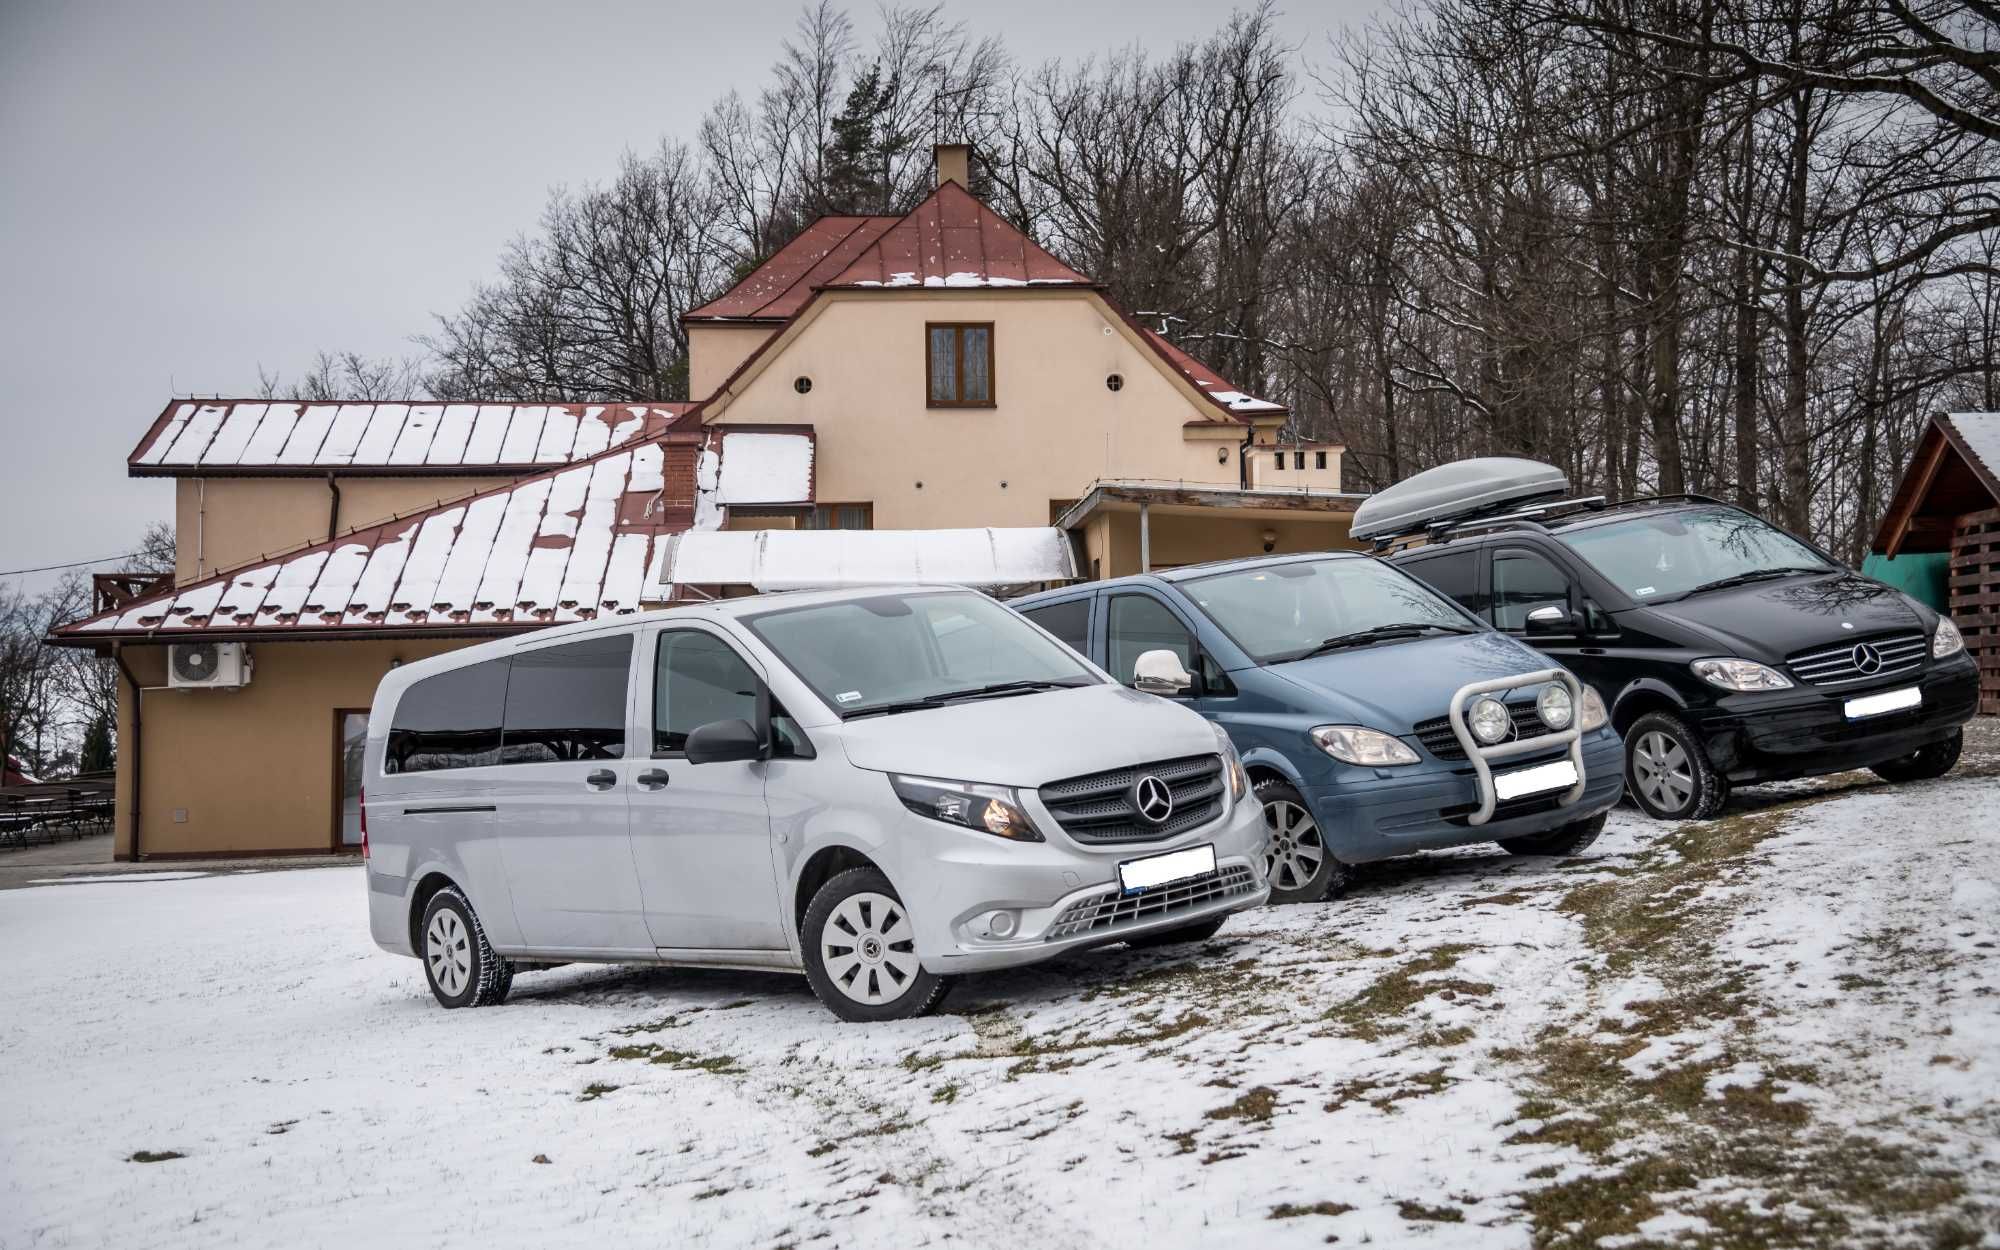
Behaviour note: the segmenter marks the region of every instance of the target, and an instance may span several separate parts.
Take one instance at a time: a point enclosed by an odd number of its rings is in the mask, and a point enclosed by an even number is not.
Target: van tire
[[[1625,770],[1626,792],[1643,813],[1655,819],[1673,821],[1708,820],[1720,812],[1730,795],[1729,781],[1714,770],[1701,739],[1679,717],[1664,711],[1648,713],[1637,718],[1625,732]]]
[[[1270,904],[1312,903],[1343,894],[1353,880],[1352,869],[1334,858],[1305,799],[1296,788],[1280,777],[1266,776],[1256,780],[1252,790],[1263,811],[1269,841],[1265,853],[1265,870],[1271,886]],[[1291,827],[1290,836],[1309,838],[1308,848],[1319,852],[1319,863],[1310,874],[1286,887],[1279,879],[1288,862],[1294,877],[1301,863],[1296,846],[1281,845],[1280,821]],[[1294,824],[1297,817],[1303,815],[1306,825]]]
[[[1871,770],[1884,780],[1893,783],[1936,779],[1949,773],[1959,761],[1963,744],[1963,729],[1954,730],[1949,738],[1929,744],[1908,756],[1874,765]]]
[[[434,893],[426,906],[418,929],[419,957],[433,996],[447,1009],[498,1005],[506,1000],[513,981],[514,965],[493,952],[474,909],[456,886],[445,886]]]
[[[1525,835],[1498,840],[1497,845],[1510,854],[1520,856],[1573,856],[1581,853],[1597,841],[1605,827],[1608,814],[1600,812],[1594,816],[1578,820],[1541,834]]]
[[[1192,924],[1135,936],[1125,939],[1130,948],[1142,949],[1205,941],[1216,936],[1228,918],[1224,915]]]
[[[951,989],[955,979],[930,973],[915,963],[910,941],[891,941],[881,948],[883,957],[845,965],[849,983],[859,986],[864,976],[877,986],[895,981],[897,963],[902,963],[903,988],[897,996],[870,1002],[846,988],[836,977],[842,968],[828,969],[827,929],[832,925],[837,936],[843,930],[881,942],[897,928],[896,919],[907,929],[910,923],[902,901],[884,874],[872,867],[855,867],[836,874],[819,888],[808,905],[800,932],[802,957],[808,981],[819,1001],[843,1021],[858,1023],[916,1018],[936,1011]],[[905,913],[900,917],[881,914],[884,900]],[[835,940],[834,947],[859,953],[861,946],[848,947]],[[898,954],[910,957],[900,962],[893,957]]]

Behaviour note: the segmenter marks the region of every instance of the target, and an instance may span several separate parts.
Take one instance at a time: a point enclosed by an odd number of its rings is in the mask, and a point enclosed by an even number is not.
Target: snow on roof
[[[577,461],[661,430],[690,406],[685,404],[505,404],[317,403],[232,400],[170,402],[128,459],[134,476],[216,473],[320,473],[328,471],[439,474],[524,470]]]
[[[813,479],[814,439],[811,433],[770,433],[729,430],[722,433],[717,480],[714,485],[715,503],[729,505],[810,503],[813,499]]]
[[[76,641],[117,636],[172,636],[214,631],[368,631],[389,628],[552,624],[639,611],[656,535],[687,524],[686,508],[671,516],[665,459],[673,448],[657,440],[599,453],[586,461],[153,595],[57,630]]]
[[[685,314],[685,320],[786,320],[806,304],[815,288],[839,274],[901,218],[894,216],[831,216],[818,219],[721,296]]]
[[[1068,267],[955,182],[947,181],[912,211],[885,230],[840,273],[822,283],[828,287],[990,287],[1038,285],[1092,285],[1089,278]]]
[[[1070,580],[1077,578],[1072,546],[1064,532],[1053,527],[919,530],[818,530],[690,531],[667,539],[661,580],[666,587],[689,585],[750,585],[760,590],[901,584],[940,584],[996,586]]]
[[[1940,419],[1948,424],[1968,453],[1977,461],[1989,481],[2000,480],[2000,413],[1961,412],[1942,415]]]
[[[1217,372],[1174,344],[1163,335],[1149,328],[1139,326],[1140,332],[1159,354],[1215,403],[1240,419],[1262,415],[1288,413],[1289,409],[1284,405],[1245,394],[1220,378]]]

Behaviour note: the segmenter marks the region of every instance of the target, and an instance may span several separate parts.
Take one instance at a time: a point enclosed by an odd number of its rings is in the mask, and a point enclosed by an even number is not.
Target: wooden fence
[[[1959,516],[1954,526],[1949,579],[1950,613],[1980,671],[1980,711],[1985,714],[2000,714],[2000,508]]]

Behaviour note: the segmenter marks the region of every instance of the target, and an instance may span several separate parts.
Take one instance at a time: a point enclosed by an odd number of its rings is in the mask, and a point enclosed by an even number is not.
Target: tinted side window
[[[1478,592],[1477,580],[1479,553],[1470,550],[1399,564],[1401,569],[1476,614],[1484,614],[1485,604]]]
[[[688,734],[705,723],[735,719],[756,723],[758,680],[750,666],[724,641],[701,631],[666,631],[659,636],[655,675],[653,750],[657,753],[683,752]]]
[[[507,689],[501,762],[511,764],[617,759],[624,755],[627,690],[633,636],[620,634],[515,654]]]
[[[1056,637],[1081,655],[1088,656],[1088,633],[1091,599],[1086,597],[1069,601],[1026,610],[1022,614],[1028,619]]]
[[[1528,612],[1534,608],[1554,604],[1568,607],[1569,585],[1567,577],[1547,560],[1530,552],[1515,551],[1495,554],[1492,567],[1492,606],[1494,623],[1502,629],[1524,630]]]
[[[500,761],[502,712],[508,686],[508,660],[498,659],[447,671],[418,681],[405,690],[395,710],[383,768],[390,773],[454,769],[495,764]]]
[[[1110,598],[1108,621],[1108,667],[1114,678],[1129,686],[1133,682],[1136,659],[1147,651],[1163,648],[1174,652],[1186,670],[1193,671],[1194,641],[1188,630],[1166,606],[1147,595],[1119,595]]]

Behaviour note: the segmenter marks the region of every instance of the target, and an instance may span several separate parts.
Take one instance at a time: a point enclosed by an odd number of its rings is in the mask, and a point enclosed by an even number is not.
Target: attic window
[[[1123,375],[1116,373],[1112,373],[1106,377],[1106,385],[1108,390],[1115,392],[1121,390],[1124,383]]]
[[[812,390],[813,382],[809,375],[801,375],[794,379],[794,390],[800,394],[807,394]]]
[[[926,370],[928,403],[930,407],[990,407],[994,405],[993,366],[993,323],[926,323]]]

